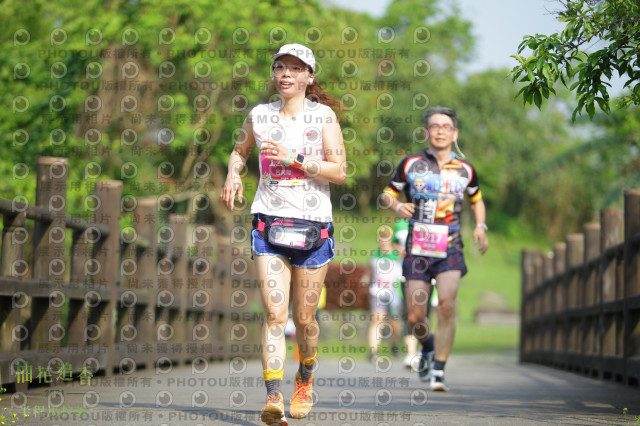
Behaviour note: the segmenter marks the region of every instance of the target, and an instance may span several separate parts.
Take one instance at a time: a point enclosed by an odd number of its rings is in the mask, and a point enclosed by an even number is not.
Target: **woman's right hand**
[[[232,176],[228,176],[224,184],[222,191],[220,195],[222,201],[230,211],[234,209],[234,203],[236,194],[237,194],[239,203],[243,203],[243,187],[241,179],[239,176],[234,177]]]

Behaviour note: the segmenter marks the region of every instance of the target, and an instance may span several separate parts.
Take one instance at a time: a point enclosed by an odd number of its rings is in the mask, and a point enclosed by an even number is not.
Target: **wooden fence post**
[[[78,230],[74,230],[72,234],[70,283],[71,288],[82,288],[85,292],[85,299],[70,299],[69,303],[68,328],[68,333],[67,346],[72,353],[84,352],[85,346],[89,312],[87,298],[94,283],[90,281],[88,277],[96,270],[97,266],[92,264],[91,253],[91,241],[98,237],[92,228],[88,228],[83,231]]]
[[[66,199],[68,168],[68,162],[67,158],[47,157],[39,157],[37,163],[37,176],[36,205],[54,211],[54,219],[50,222],[36,222],[34,226],[34,247],[33,278],[40,281],[39,287],[48,296],[32,297],[30,325],[31,332],[30,347],[42,353],[59,354],[60,348],[59,342],[63,337],[63,330],[60,323],[61,307],[64,302],[63,284],[65,268],[64,258],[65,250],[64,246],[66,223]]]
[[[566,254],[567,262],[568,283],[567,281],[568,290],[567,307],[570,309],[578,307],[581,299],[582,290],[579,285],[580,281],[579,273],[571,268],[581,265],[584,259],[584,234],[570,234],[566,236],[567,250]]]
[[[541,251],[536,251],[533,256],[534,276],[533,287],[532,285],[531,291],[534,295],[532,310],[532,314],[534,318],[539,318],[541,315],[541,302],[540,298],[538,294],[540,288],[544,281],[544,260],[543,255]]]
[[[599,223],[588,223],[584,225],[584,259],[583,261],[585,265],[600,256],[600,235],[601,227]],[[598,286],[598,267],[594,265],[585,269],[584,286],[584,290],[581,302],[581,306],[591,306],[600,302],[599,293],[597,290]]]
[[[553,323],[554,325],[552,332],[552,341],[553,365],[556,365],[560,362],[557,356],[560,352],[564,351],[566,338],[565,331],[563,328],[563,324],[558,314],[565,311],[567,297],[566,293],[566,289],[564,281],[564,275],[566,271],[566,242],[559,242],[554,244],[553,248],[554,256],[554,279],[552,295],[553,295],[552,312]]]
[[[623,318],[620,312],[605,311],[603,305],[623,297],[622,292],[617,289],[617,278],[618,260],[616,254],[610,251],[624,241],[623,231],[624,227],[624,213],[622,209],[603,209],[601,213],[601,238],[600,245],[603,258],[600,270],[601,277],[600,282],[601,317],[600,321],[601,333],[600,357],[601,361],[601,378],[615,377],[615,364],[612,359],[617,356],[622,357],[622,348],[618,341],[618,336],[623,328]]]
[[[135,229],[138,237],[148,243],[147,247],[137,249],[136,274],[138,281],[138,298],[148,301],[141,313],[142,318],[138,329],[138,333],[142,346],[147,348],[145,363],[147,368],[154,368],[156,363],[158,353],[157,324],[155,312],[158,286],[157,267],[157,234],[158,204],[157,200],[148,198],[140,198],[137,203],[135,211]]]
[[[553,339],[553,335],[552,331],[553,327],[553,298],[554,260],[554,252],[550,251],[544,254],[543,262],[544,266],[544,276],[545,286],[541,294],[542,314],[545,319],[545,325],[542,331],[542,352],[544,357],[543,362],[548,363],[552,357]]]
[[[624,373],[623,382],[627,384],[633,379],[636,383],[640,382],[640,303],[638,303],[640,292],[640,190],[626,190],[625,194],[624,209],[625,223],[624,262],[624,301],[623,305],[624,317]]]
[[[580,306],[581,296],[583,292],[582,277],[582,269],[575,269],[582,264],[584,259],[584,234],[570,234],[565,237],[567,244],[567,270],[566,274],[567,280],[566,285],[568,289],[568,311],[574,310]],[[566,332],[567,339],[565,347],[566,361],[565,368],[574,369],[577,364],[575,355],[579,353],[582,339],[581,320],[574,315],[566,317],[564,328]]]
[[[25,226],[26,212],[22,211],[14,215],[3,214],[2,249],[0,263],[0,276],[21,279],[27,268],[24,258],[24,246],[28,236]],[[20,331],[21,319],[21,306],[27,302],[27,295],[17,291],[11,298],[0,298],[1,308],[4,312],[8,312],[8,316],[2,323],[2,328],[0,332],[0,353],[9,353],[16,355],[20,350],[21,343],[20,339],[25,333]]]
[[[191,232],[194,250],[194,255],[191,259],[190,265],[189,280],[195,283],[199,289],[197,293],[197,298],[192,298],[192,303],[198,305],[202,310],[193,325],[193,335],[201,341],[199,354],[206,359],[212,359],[224,353],[224,347],[221,334],[221,317],[218,307],[224,303],[222,294],[218,289],[218,283],[214,281],[216,275],[221,268],[218,259],[214,261],[214,255],[217,251],[217,242],[215,230],[212,226],[198,225],[191,228]],[[209,335],[206,340],[199,336]]]
[[[192,316],[186,307],[191,306],[191,292],[190,288],[191,284],[188,279],[188,272],[189,268],[188,259],[187,240],[186,236],[189,217],[186,215],[170,214],[169,221],[173,234],[173,238],[169,241],[167,257],[172,260],[173,266],[173,274],[171,274],[171,280],[170,287],[174,297],[173,316],[170,323],[173,327],[175,331],[175,336],[174,340],[180,346],[181,352],[174,357],[181,363],[192,356],[188,350],[188,345],[192,343]]]
[[[213,286],[220,295],[220,304],[217,305],[217,313],[219,316],[219,321],[217,326],[219,339],[218,346],[222,348],[221,354],[216,350],[217,355],[222,359],[228,359],[234,356],[245,356],[245,353],[236,353],[231,350],[231,336],[229,330],[236,324],[230,316],[234,310],[231,306],[232,281],[235,273],[237,278],[239,277],[236,273],[237,264],[235,259],[232,254],[233,245],[232,247],[230,237],[216,233],[217,241],[216,266],[216,280]]]
[[[600,255],[600,223],[587,223],[583,225],[584,235],[584,245],[583,250],[584,254],[582,278],[582,293],[580,303],[582,312],[580,329],[582,333],[579,350],[582,356],[580,363],[584,370],[592,375],[599,375],[600,365],[598,355],[600,351],[599,347],[600,343],[598,336],[598,323],[599,317],[598,312],[600,304],[599,291],[599,264],[598,260]]]
[[[115,317],[118,298],[117,285],[120,244],[120,224],[122,181],[98,181],[95,190],[100,203],[95,212],[94,221],[99,224],[103,224],[109,227],[109,236],[103,236],[94,246],[94,258],[99,269],[95,276],[95,285],[107,289],[108,299],[90,310],[89,323],[96,326],[100,333],[95,340],[102,355],[100,360],[105,369],[106,375],[111,375],[116,362],[115,341]]]
[[[521,286],[521,324],[520,347],[520,362],[526,362],[530,360],[531,356],[531,338],[529,335],[529,322],[532,320],[531,315],[532,300],[529,296],[533,285],[535,273],[534,268],[534,250],[523,250],[521,263],[522,271],[521,275],[522,279]]]
[[[607,254],[608,250],[622,243],[624,240],[623,229],[624,231],[624,211],[621,209],[605,209],[601,211],[601,223],[602,229],[600,245],[602,254]],[[602,271],[602,295],[601,300],[606,301],[610,301],[615,300],[623,296],[622,292],[617,292],[616,285],[616,264],[614,255],[607,256],[607,262]]]

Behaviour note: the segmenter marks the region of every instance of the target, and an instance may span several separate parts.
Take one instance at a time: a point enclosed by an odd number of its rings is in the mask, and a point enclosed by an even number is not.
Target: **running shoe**
[[[261,411],[261,420],[268,425],[288,426],[288,422],[285,416],[283,396],[280,392],[276,395],[267,395],[267,401],[265,405]]]
[[[293,418],[302,418],[307,415],[313,406],[312,389],[313,373],[311,376],[308,383],[302,383],[299,371],[296,375],[295,386],[295,390],[290,402],[290,413]]]
[[[421,353],[421,355],[418,367],[418,376],[421,381],[426,382],[430,380],[430,373],[434,360],[434,351],[426,353]]]
[[[430,376],[430,390],[435,391],[441,391],[445,392],[449,390],[448,386],[445,384],[444,375],[444,370],[432,370]]]
[[[403,363],[404,363],[405,367],[413,372],[417,372],[418,371],[419,363],[421,357],[422,356],[418,354],[414,354],[412,355],[408,354],[404,359]]]

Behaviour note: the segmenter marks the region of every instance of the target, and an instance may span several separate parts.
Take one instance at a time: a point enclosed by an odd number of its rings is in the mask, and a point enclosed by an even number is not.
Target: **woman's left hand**
[[[288,149],[281,144],[277,144],[273,142],[264,140],[261,144],[260,152],[266,159],[279,161],[284,163],[287,157]]]

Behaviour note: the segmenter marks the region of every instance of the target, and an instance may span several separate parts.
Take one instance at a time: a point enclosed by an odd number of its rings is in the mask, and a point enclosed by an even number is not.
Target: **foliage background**
[[[210,195],[211,207],[206,218],[224,228],[225,215],[216,199],[226,172],[226,163],[236,132],[252,105],[268,101],[274,94],[269,75],[270,56],[282,43],[303,42],[315,50],[321,67],[317,79],[349,108],[342,124],[350,164],[347,184],[332,189],[336,207],[361,214],[376,214],[377,197],[388,181],[390,170],[404,155],[427,147],[421,135],[422,116],[427,106],[448,105],[460,111],[460,148],[476,166],[489,212],[488,221],[492,230],[514,237],[532,234],[551,240],[578,229],[583,222],[595,218],[599,209],[621,202],[623,189],[638,184],[638,113],[634,108],[597,119],[591,124],[568,121],[572,100],[562,92],[539,112],[513,102],[519,87],[512,85],[503,69],[472,75],[464,80],[458,77],[474,45],[469,23],[461,19],[458,9],[437,0],[395,0],[379,20],[360,13],[322,6],[315,0],[285,0],[214,3],[207,1],[72,1],[63,3],[35,1],[2,1],[0,19],[4,30],[0,36],[0,83],[3,108],[0,112],[1,149],[0,172],[6,177],[0,185],[0,193],[5,199],[20,196],[34,202],[36,157],[44,155],[70,157],[69,214],[90,215],[83,201],[98,179],[123,179],[125,193],[137,196],[200,192]],[[249,202],[255,189],[256,162],[252,160],[246,176]],[[190,208],[177,202],[175,210]]]

